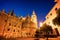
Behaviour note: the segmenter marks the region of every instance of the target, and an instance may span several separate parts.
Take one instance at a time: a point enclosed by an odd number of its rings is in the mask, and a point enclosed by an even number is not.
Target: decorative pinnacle
[[[33,9],[32,15],[35,15],[35,11]]]

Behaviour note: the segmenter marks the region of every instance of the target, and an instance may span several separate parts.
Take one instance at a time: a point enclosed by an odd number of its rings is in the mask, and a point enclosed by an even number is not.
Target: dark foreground
[[[0,40],[46,40],[46,38],[4,38],[0,37]],[[60,36],[59,36],[55,38],[48,38],[48,40],[60,40]]]

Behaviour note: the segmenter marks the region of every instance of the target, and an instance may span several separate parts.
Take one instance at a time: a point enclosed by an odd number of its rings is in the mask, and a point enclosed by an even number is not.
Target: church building
[[[31,17],[28,15],[25,17],[20,16],[22,17],[16,17],[15,13],[14,15],[14,11],[13,9],[11,13],[10,11],[7,13],[5,13],[5,10],[1,10],[3,11],[0,11],[0,36],[3,36],[7,38],[11,38],[12,36],[12,38],[19,37],[34,37],[37,27],[37,17],[34,11],[32,12],[32,16]]]

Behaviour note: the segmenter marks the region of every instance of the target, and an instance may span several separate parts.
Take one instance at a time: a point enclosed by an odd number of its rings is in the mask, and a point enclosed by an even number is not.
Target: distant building
[[[60,32],[60,27],[59,27],[56,25],[57,26],[53,25],[52,20],[57,16],[56,9],[59,9],[60,7],[60,0],[55,0],[56,4],[54,5],[50,11],[46,16],[45,18],[47,19],[43,22],[45,23],[52,26],[53,29],[58,28],[59,34]]]
[[[34,22],[36,25],[36,29],[37,27],[37,17],[34,11],[32,12],[31,21]]]
[[[15,37],[34,37],[36,29],[37,29],[37,17],[33,11],[32,19],[28,14],[26,17],[24,17],[20,16],[22,17],[16,17],[16,14],[15,16],[14,11],[10,12],[10,10],[7,15],[3,9],[1,12],[0,10],[0,36],[5,36],[6,38]]]

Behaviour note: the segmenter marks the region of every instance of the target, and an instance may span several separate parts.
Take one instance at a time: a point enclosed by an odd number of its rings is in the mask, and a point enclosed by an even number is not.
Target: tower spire
[[[28,15],[26,16],[29,16],[29,12]]]
[[[35,15],[35,11],[33,9],[32,15]]]
[[[4,13],[5,13],[5,10],[3,8],[1,12]]]
[[[12,10],[11,15],[12,17],[14,14],[14,10]]]
[[[36,24],[36,27],[34,28],[37,28],[37,17],[34,10],[33,10],[31,18],[31,21]]]
[[[11,11],[9,9],[8,14],[9,15],[11,15]]]

